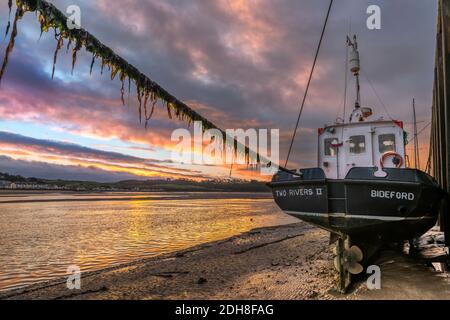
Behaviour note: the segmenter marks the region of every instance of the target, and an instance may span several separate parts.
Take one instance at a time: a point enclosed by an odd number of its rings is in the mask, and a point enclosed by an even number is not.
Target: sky
[[[104,0],[56,0],[51,2],[62,11],[74,4],[81,8],[81,26],[175,96],[224,129],[280,129],[280,162],[285,158],[306,85],[329,0]],[[128,179],[177,178],[200,179],[229,177],[230,167],[180,164],[171,160],[171,155],[176,143],[171,141],[172,130],[187,127],[186,123],[168,119],[167,111],[160,106],[146,128],[139,122],[137,98],[125,96],[126,106],[121,105],[120,82],[100,73],[99,62],[95,64],[93,74],[89,74],[91,55],[81,49],[73,75],[71,71],[71,54],[61,50],[56,67],[55,78],[51,79],[53,56],[56,45],[53,30],[40,36],[40,28],[35,14],[27,13],[19,24],[19,31],[8,68],[0,86],[0,171],[28,176],[80,180],[113,181]],[[363,73],[361,79],[362,105],[373,107],[374,118],[395,119],[405,121],[407,131],[412,132],[412,116],[411,101],[415,97],[419,130],[430,122],[432,97],[437,0],[338,0],[334,4],[296,139],[290,167],[313,167],[317,165],[317,128],[334,123],[338,117],[344,118],[346,35],[357,33]],[[378,5],[381,9],[381,30],[369,30],[366,25],[368,5]],[[267,179],[256,171],[237,166],[231,173],[234,178]],[[429,133],[427,128],[420,134],[421,162],[424,167],[428,153]],[[354,99],[354,81],[349,77],[345,119],[349,116]],[[6,28],[9,13],[5,0],[0,6],[0,28]],[[0,56],[6,49],[8,38],[0,41]]]

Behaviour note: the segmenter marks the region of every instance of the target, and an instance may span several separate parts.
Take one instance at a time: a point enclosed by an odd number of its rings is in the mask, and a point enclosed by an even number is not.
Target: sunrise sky
[[[82,11],[81,25],[174,95],[223,128],[280,128],[281,159],[285,157],[329,0],[93,0],[50,1],[63,11],[71,4],[79,5]],[[71,76],[71,55],[61,51],[56,68],[55,79],[51,80],[53,53],[56,45],[53,30],[39,38],[40,30],[35,14],[27,13],[21,22],[15,48],[0,88],[0,171],[37,177],[104,181],[156,177],[187,178],[205,178],[228,177],[229,168],[223,167],[183,165],[170,161],[173,144],[170,140],[171,132],[177,128],[185,128],[186,124],[177,120],[169,120],[165,109],[160,108],[150,122],[147,131],[139,122],[137,102],[133,94],[122,107],[119,80],[111,81],[106,73],[101,77],[99,63],[95,64],[93,75],[89,75],[90,55],[81,49],[75,71]],[[405,122],[407,131],[412,132],[411,99],[416,98],[419,130],[429,123],[431,111],[437,1],[409,0],[384,1],[340,0],[335,2],[298,134],[291,166],[316,166],[316,142],[317,128],[334,122],[342,113],[345,77],[346,33],[358,33],[363,72],[362,81],[362,104],[374,108],[375,117],[389,118],[381,103],[385,104],[391,117]],[[374,31],[366,28],[366,9],[371,4],[378,4],[382,10],[382,29]],[[420,135],[422,166],[428,153],[429,129]],[[259,179],[257,171],[246,171],[241,169],[234,170],[233,177]],[[0,28],[6,28],[8,16],[7,2],[3,0],[0,9]],[[348,112],[354,99],[353,78],[349,84]],[[2,58],[7,44],[7,38],[0,43]],[[370,79],[382,101],[378,98],[365,77]]]

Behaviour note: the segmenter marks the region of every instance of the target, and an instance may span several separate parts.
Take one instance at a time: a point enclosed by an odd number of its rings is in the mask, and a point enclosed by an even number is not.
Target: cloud
[[[170,159],[165,161],[150,159],[144,159],[136,157],[115,152],[104,151],[86,147],[71,143],[67,143],[49,140],[42,140],[11,133],[0,131],[0,143],[13,146],[19,147],[22,149],[29,149],[37,152],[46,153],[64,156],[74,156],[86,159],[91,159],[91,158],[113,162],[143,163],[144,162],[151,164],[160,163],[171,163]]]
[[[164,161],[152,159],[146,159],[114,152],[104,151],[86,147],[75,144],[48,140],[37,139],[7,132],[0,132],[0,155],[7,156],[20,160],[27,160],[33,162],[42,160],[57,165],[62,165],[101,169],[103,171],[130,174],[137,176],[155,177],[166,176],[165,177],[202,179],[207,178],[197,170],[176,168],[170,160]]]
[[[218,0],[172,1],[112,0],[86,1],[60,0],[53,3],[62,10],[69,4],[79,4],[82,10],[82,23],[84,27],[176,96],[192,105],[212,121],[224,127],[264,127],[281,129],[281,154],[285,155],[299,109],[299,101],[304,91],[328,1],[268,0]],[[345,37],[350,27],[359,37],[363,70],[376,89],[377,94],[362,76],[362,97],[364,105],[372,106],[376,114],[387,117],[378,96],[382,99],[392,117],[410,122],[410,100],[416,96],[419,121],[430,117],[431,92],[433,77],[436,4],[417,0],[376,1],[344,0],[335,3],[301,123],[301,130],[295,142],[292,166],[315,166],[316,128],[333,122],[337,116],[342,116],[345,64]],[[119,83],[100,76],[98,62],[93,75],[89,76],[90,55],[80,52],[74,76],[70,76],[70,55],[60,54],[55,81],[51,81],[49,74],[55,43],[51,32],[36,42],[39,31],[35,15],[27,15],[20,25],[16,48],[0,90],[0,118],[5,120],[28,121],[51,126],[57,125],[66,131],[83,136],[143,143],[153,148],[171,149],[169,141],[172,129],[186,125],[168,120],[161,108],[147,131],[138,122],[137,105],[134,98],[130,98],[130,107],[120,106]],[[378,4],[382,10],[382,30],[370,32],[366,27],[366,9],[369,4]],[[354,94],[353,82],[348,83],[347,117],[350,111]],[[0,9],[1,22],[8,16],[4,4]],[[424,133],[421,143],[428,144],[428,133]]]
[[[145,179],[142,177],[131,174],[112,172],[103,170],[93,167],[72,166],[51,164],[46,162],[17,160],[9,157],[0,155],[0,171],[20,175],[27,177],[32,177],[55,180],[59,179],[66,180],[88,181],[107,182],[113,182],[132,179]]]

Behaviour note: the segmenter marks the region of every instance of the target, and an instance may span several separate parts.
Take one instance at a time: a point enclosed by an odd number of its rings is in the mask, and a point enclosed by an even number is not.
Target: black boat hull
[[[341,235],[347,235],[356,240],[363,240],[376,239],[377,241],[390,242],[411,239],[420,236],[436,224],[441,201],[445,198],[446,194],[439,186],[433,178],[421,171],[410,169],[386,169],[387,176],[383,178],[373,176],[376,168],[354,168],[350,170],[345,179],[337,180],[326,179],[322,169],[316,168],[302,170],[301,178],[285,172],[279,172],[270,183],[275,201],[284,212],[329,231]]]

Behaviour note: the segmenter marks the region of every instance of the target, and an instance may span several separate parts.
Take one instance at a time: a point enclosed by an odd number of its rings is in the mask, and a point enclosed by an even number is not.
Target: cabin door
[[[339,141],[336,137],[321,139],[319,145],[320,151],[319,157],[321,162],[319,165],[323,169],[325,173],[327,178],[332,179],[338,179],[339,162],[340,162],[339,158],[340,154]]]
[[[344,128],[343,139],[344,144],[343,149],[345,156],[344,155],[345,160],[343,164],[341,174],[343,179],[347,175],[348,171],[354,167],[374,167],[373,159],[372,138],[372,134],[370,131],[369,133],[370,127],[365,126],[362,128],[358,128],[354,127]]]

